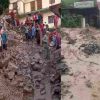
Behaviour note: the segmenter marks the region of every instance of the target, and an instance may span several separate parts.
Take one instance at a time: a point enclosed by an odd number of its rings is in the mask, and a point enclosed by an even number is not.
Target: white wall
[[[11,4],[12,3],[17,2],[17,0],[9,0]]]
[[[97,2],[100,2],[100,0],[97,0]]]
[[[18,13],[20,14],[24,14],[24,5],[22,1],[19,1],[18,4]]]
[[[32,1],[37,1],[35,0],[22,0],[25,2],[23,3],[28,3]]]
[[[50,4],[49,5],[49,0],[42,0],[42,7],[44,8],[48,8],[48,7],[52,5]],[[56,3],[52,4],[53,5],[61,3],[61,0],[55,0],[55,2]]]
[[[48,16],[51,16],[55,14],[50,11],[46,12],[48,13],[43,13],[43,23],[47,22],[45,23],[49,25],[49,28],[53,28],[54,27],[54,23],[48,23]],[[61,19],[60,18],[58,24],[60,27],[61,23]]]
[[[13,8],[13,4],[10,4],[9,6],[9,10],[12,10]]]
[[[25,4],[25,13],[31,12],[31,7],[30,3],[26,3],[28,4]]]

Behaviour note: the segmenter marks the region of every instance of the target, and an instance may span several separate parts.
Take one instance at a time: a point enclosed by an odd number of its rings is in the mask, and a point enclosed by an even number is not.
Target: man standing
[[[7,42],[8,38],[7,40],[7,34],[5,29],[4,28],[1,35],[2,39],[2,45],[3,49],[7,50]]]

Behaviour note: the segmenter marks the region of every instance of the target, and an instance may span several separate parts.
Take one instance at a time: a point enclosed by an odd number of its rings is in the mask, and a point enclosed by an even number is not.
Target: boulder
[[[37,64],[36,63],[33,67],[32,65],[32,70],[35,71],[39,71],[40,72],[42,68],[41,69],[41,65]]]

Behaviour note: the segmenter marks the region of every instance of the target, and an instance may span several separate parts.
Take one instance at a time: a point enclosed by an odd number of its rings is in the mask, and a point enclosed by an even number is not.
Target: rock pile
[[[83,52],[89,55],[96,54],[100,53],[100,46],[98,44],[94,43],[91,43],[87,44],[82,44],[80,47]]]
[[[47,85],[48,82],[50,86],[49,90],[51,90],[50,95],[52,95],[52,99],[54,95],[60,96],[60,75],[58,71],[59,71],[56,67],[58,66],[54,64],[54,63],[50,61],[46,61],[46,60],[42,58],[40,51],[40,49],[37,49],[35,46],[34,48],[30,42],[30,44],[24,43],[20,43],[16,48],[8,49],[8,51],[1,54],[0,66],[1,70],[0,70],[8,86],[14,87],[18,89],[22,89],[20,90],[23,91],[23,96],[26,93],[30,94],[35,94],[33,93],[37,90],[35,89],[40,89],[40,93],[42,97],[42,95],[47,95],[48,86],[45,85]],[[33,100],[34,97],[32,97],[32,100]],[[56,94],[57,92],[58,94],[58,95]],[[33,96],[35,95],[31,95]],[[15,98],[14,100],[16,100]],[[49,77],[46,77],[47,76]],[[46,82],[47,80],[47,83]]]
[[[49,94],[49,97],[50,95],[52,99],[50,100],[56,100],[52,98],[54,98],[56,94],[56,97],[59,98],[58,100],[60,100],[60,98],[59,96],[61,91],[60,83],[61,81],[60,77],[60,73],[59,69],[57,69],[58,64],[54,62],[56,61],[51,60],[49,61],[43,58],[42,49],[42,47],[33,46],[36,45],[31,42],[26,42],[21,40],[23,39],[18,35],[10,33],[9,40],[8,50],[1,53],[0,54],[0,73],[3,77],[3,80],[4,78],[6,84],[11,88],[13,88],[14,86],[15,89],[22,91],[22,95],[25,96],[20,98],[24,98],[27,100],[33,100],[36,96],[38,94],[40,94],[40,97],[38,97],[38,99],[40,98],[45,95],[47,98],[43,98],[47,100]],[[58,53],[58,57],[59,59],[60,55],[59,51],[57,51],[54,56],[55,58]],[[24,99],[19,99],[13,98],[15,99],[8,99],[11,100],[24,100]],[[37,92],[38,89],[39,92]],[[16,46],[15,44],[16,42]],[[4,93],[6,93],[5,91]],[[7,98],[6,96],[5,98]],[[56,60],[57,62],[57,59]],[[36,94],[35,93],[36,91]]]

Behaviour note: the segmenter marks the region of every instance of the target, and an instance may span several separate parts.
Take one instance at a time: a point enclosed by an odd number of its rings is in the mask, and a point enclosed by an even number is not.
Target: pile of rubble
[[[100,52],[100,45],[99,45],[95,43],[90,43],[88,44],[82,44],[80,47],[82,51],[88,55],[97,54],[99,54]]]
[[[47,95],[47,94],[51,95],[51,100],[55,100],[55,96],[60,100],[60,91],[61,93],[60,84],[60,80],[61,82],[59,70],[57,70],[57,64],[54,63],[50,61],[43,59],[41,52],[41,47],[34,46],[32,42],[26,43],[28,42],[21,42],[20,37],[17,36],[18,39],[16,39],[17,43],[16,41],[17,44],[14,49],[14,47],[7,48],[9,49],[7,51],[3,51],[0,55],[0,73],[3,77],[8,86],[10,86],[22,91],[22,96],[24,96],[22,100],[34,100],[32,99],[36,97],[36,95],[40,93],[40,97],[36,98],[36,100],[40,98],[40,100],[43,95]],[[39,90],[39,93],[36,93],[37,89]],[[20,100],[15,98],[14,98],[13,100]],[[48,91],[48,90],[50,90],[49,94]],[[44,98],[42,99],[46,99],[46,100],[48,99]],[[50,84],[49,85],[49,86],[46,85]],[[15,91],[17,91],[16,89]],[[0,92],[2,92],[1,90]]]
[[[96,33],[95,32],[90,30],[91,29],[85,29],[81,31],[80,34],[82,38],[84,41],[85,42],[81,45],[80,45],[79,49],[81,49],[85,54],[89,55],[96,54],[100,53],[100,41],[99,41],[97,36],[96,38]]]

